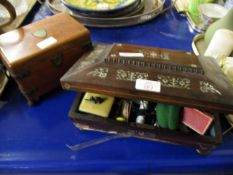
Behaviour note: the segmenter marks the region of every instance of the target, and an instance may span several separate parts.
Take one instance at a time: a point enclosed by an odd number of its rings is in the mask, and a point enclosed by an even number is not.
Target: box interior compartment
[[[176,144],[180,144],[196,148],[199,153],[204,154],[208,154],[216,145],[221,143],[222,139],[221,129],[219,117],[220,113],[211,113],[214,115],[214,119],[211,125],[204,135],[199,134],[180,123],[179,129],[175,130],[165,129],[158,126],[159,125],[154,125],[156,122],[156,115],[154,110],[153,110],[156,105],[156,102],[149,102],[149,107],[147,113],[147,117],[144,124],[139,124],[135,122],[138,109],[139,105],[136,100],[132,102],[133,107],[129,117],[128,121],[117,121],[116,117],[120,115],[120,107],[122,100],[126,100],[128,99],[116,98],[110,112],[109,117],[105,118],[96,115],[83,112],[80,112],[78,108],[82,99],[83,99],[84,93],[78,93],[69,112],[69,115],[74,123],[80,125],[85,125],[85,129],[102,131],[105,132],[119,134],[124,134],[140,138],[151,140],[157,140]]]

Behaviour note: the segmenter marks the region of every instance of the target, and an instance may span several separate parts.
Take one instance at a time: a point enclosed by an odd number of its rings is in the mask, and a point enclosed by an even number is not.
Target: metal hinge
[[[38,91],[38,88],[32,87],[32,88],[25,90],[20,89],[21,93],[25,96],[30,96],[34,94],[34,93]]]
[[[57,68],[61,67],[64,61],[63,54],[57,54],[55,57],[50,60],[54,67],[59,67]]]
[[[16,74],[10,72],[10,75],[16,80],[20,80],[24,79],[24,78],[29,76],[31,73],[29,70],[23,70],[25,71],[20,72],[22,73]]]

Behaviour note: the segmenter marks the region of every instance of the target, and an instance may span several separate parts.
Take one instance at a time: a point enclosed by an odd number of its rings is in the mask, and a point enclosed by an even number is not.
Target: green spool
[[[166,128],[168,129],[175,130],[179,127],[180,119],[180,113],[181,107],[173,105],[166,104],[160,103],[158,103],[156,107],[156,113],[158,125],[162,128]]]
[[[162,128],[168,128],[168,124],[167,109],[167,105],[160,103],[158,103],[156,107],[156,113],[158,125]]]

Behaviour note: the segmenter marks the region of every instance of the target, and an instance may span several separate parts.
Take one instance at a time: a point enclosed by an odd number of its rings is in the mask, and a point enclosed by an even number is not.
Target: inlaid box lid
[[[77,38],[85,40],[89,37],[89,31],[84,26],[74,19],[69,15],[65,13],[61,13],[56,15],[47,17],[43,19],[14,30],[5,33],[0,36],[0,51],[3,61],[8,68],[15,66],[13,65],[23,64],[29,60],[45,53],[49,53],[49,51],[59,46],[66,47],[65,44],[70,42],[76,40]]]
[[[112,45],[97,45],[93,51],[85,55],[73,65],[71,69],[61,78],[61,82],[64,89],[80,91],[85,91],[98,93],[131,99],[143,99],[151,101],[160,102],[185,106],[193,107],[206,110],[216,111],[233,112],[233,88],[213,58],[205,57],[198,57],[191,53],[187,52],[141,46],[122,44],[114,44]]]

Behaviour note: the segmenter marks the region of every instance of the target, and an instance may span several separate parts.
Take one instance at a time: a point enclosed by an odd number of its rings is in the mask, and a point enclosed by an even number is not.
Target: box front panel
[[[79,41],[75,41],[77,42],[66,44],[68,45],[61,46],[55,49],[37,57],[31,59],[31,61],[26,63],[23,65],[19,66],[12,71],[11,70],[12,75],[16,81],[21,91],[26,97],[30,101],[37,98],[42,95],[51,90],[60,86],[59,78],[76,62],[83,53],[91,47],[90,40],[88,39],[83,41],[81,46]]]

